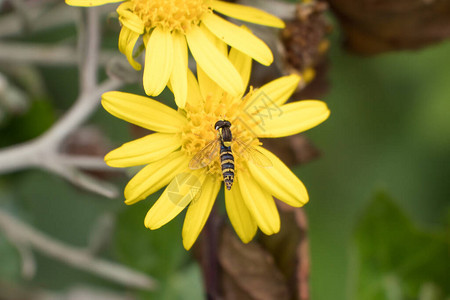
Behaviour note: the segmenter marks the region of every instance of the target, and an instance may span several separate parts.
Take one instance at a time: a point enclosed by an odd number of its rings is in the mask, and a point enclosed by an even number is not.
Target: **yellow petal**
[[[181,140],[179,135],[162,133],[154,133],[133,141],[124,144],[120,147],[108,153],[105,157],[105,162],[112,167],[126,167],[142,165],[150,163],[163,158],[180,147],[181,145]]]
[[[197,74],[200,91],[203,99],[206,99],[208,102],[208,99],[216,99],[220,98],[220,97],[224,91],[219,87],[219,85],[214,82],[201,67],[197,63]]]
[[[275,202],[271,195],[264,190],[252,177],[251,175],[246,172],[240,172],[238,175],[239,185],[240,191],[245,204],[248,209],[255,220],[258,226],[265,234],[270,235],[276,233],[280,230],[280,219]]]
[[[185,125],[186,119],[174,110],[173,109],[150,98],[129,93],[113,91],[114,92],[107,92],[102,95],[102,105],[108,112],[117,117],[144,128],[158,132],[167,133],[175,133],[180,132],[180,128]]]
[[[187,78],[188,86],[188,94],[187,98],[188,103],[191,107],[191,109],[200,108],[202,104],[203,106],[203,98],[197,80],[192,72],[188,69],[188,74]]]
[[[123,26],[124,26],[137,33],[138,34],[143,34],[145,29],[145,25],[143,21],[131,10],[133,10],[132,3],[128,1],[127,1],[119,5],[119,6],[116,11],[119,15],[119,20]]]
[[[180,108],[184,108],[186,103],[187,97],[187,80],[188,58],[188,53],[186,41],[185,36],[179,33],[173,32],[173,50],[174,54],[173,61],[173,70],[170,76],[170,81],[172,90],[174,94],[176,104]]]
[[[247,87],[250,77],[252,64],[252,60],[250,56],[246,55],[240,51],[235,48],[231,48],[230,51],[229,55],[229,59],[238,71],[240,74],[245,88],[246,87]]]
[[[170,32],[156,27],[151,34],[148,43],[146,47],[145,60],[143,83],[146,94],[155,96],[160,94],[164,89],[169,79],[173,69],[174,56],[173,45],[173,39]]]
[[[296,134],[307,130],[318,125],[327,119],[330,113],[330,112],[327,106],[324,102],[317,100],[304,100],[290,103],[289,103],[279,107],[279,111],[271,115],[266,115],[263,119],[263,123],[259,124],[259,126],[254,126],[252,129],[255,135],[259,137],[281,137]]]
[[[200,172],[193,171],[195,172],[188,172],[180,174],[173,179],[161,196],[152,207],[147,214],[144,221],[146,227],[153,229],[157,229],[169,222],[176,216],[192,201],[196,201],[202,183],[199,178]]]
[[[261,147],[257,147],[260,152],[261,152],[272,161],[274,167],[266,168],[259,167],[251,163],[248,164],[250,171],[253,177],[267,192],[291,206],[296,207],[302,206],[308,202],[309,197],[306,189],[302,182],[298,178],[278,157],[271,152]]]
[[[133,204],[148,197],[149,195],[154,193],[166,185],[178,174],[182,172],[186,169],[189,161],[184,152],[180,151],[177,151],[157,161],[149,164],[139,171],[129,182],[125,188],[124,192],[126,205]]]
[[[254,91],[254,94],[247,100],[245,112],[252,114],[257,113],[262,110],[269,110],[269,109],[273,112],[277,111],[290,97],[296,89],[299,83],[301,78],[297,75],[291,75],[287,76],[281,77],[268,83],[264,85],[260,88]]]
[[[124,1],[122,0],[65,0],[66,4],[73,6],[79,6],[84,7],[97,6],[106,4],[110,3],[114,3]]]
[[[204,226],[208,218],[222,183],[214,177],[209,175],[204,181],[201,187],[200,196],[198,196],[192,201],[187,210],[182,231],[183,243],[186,250],[189,250],[193,245]]]
[[[213,10],[230,17],[248,22],[266,26],[274,27],[279,28],[284,28],[285,26],[284,22],[280,19],[262,10],[252,7],[231,3],[223,1],[213,0],[212,5]]]
[[[123,26],[120,32],[119,39],[119,51],[124,54],[126,55],[127,59],[130,64],[134,69],[139,70],[141,69],[141,64],[135,61],[133,57],[133,53],[134,47],[139,37],[139,34],[129,29],[125,26]]]
[[[207,37],[209,41],[213,43],[216,48],[225,56],[229,55],[228,54],[228,45],[220,39],[214,34],[202,23],[200,24],[200,28],[203,34]]]
[[[257,231],[257,226],[256,222],[250,213],[244,202],[244,200],[239,188],[239,181],[241,180],[236,180],[230,190],[225,189],[225,201],[227,213],[231,223],[233,227],[237,234],[244,243],[247,243],[251,241],[255,235]]]
[[[235,48],[248,55],[257,61],[264,65],[270,65],[273,61],[273,56],[271,50],[265,43],[250,32],[238,26],[233,24],[214,14],[207,14],[202,20],[203,24],[214,34],[220,39],[232,47]]]
[[[243,85],[242,80],[238,72],[226,56],[221,53],[207,38],[200,28],[194,26],[186,35],[189,48],[198,65],[208,74],[208,76],[222,88],[229,93],[236,96],[242,93],[245,89]]]
[[[124,54],[126,54],[126,50],[128,43],[131,30],[126,27],[122,27],[122,28],[119,35],[118,44],[119,51]]]
[[[224,91],[217,83],[215,83],[201,67],[198,63],[197,65],[197,76],[200,90],[204,99],[221,97]],[[220,40],[205,27],[201,24],[202,31],[208,39],[209,41],[213,43],[216,47],[224,56],[228,56],[228,52],[227,48],[228,48],[226,44]]]

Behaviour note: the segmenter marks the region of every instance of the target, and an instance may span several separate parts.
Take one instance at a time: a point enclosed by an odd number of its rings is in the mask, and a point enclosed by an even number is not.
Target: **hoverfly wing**
[[[248,160],[258,166],[263,167],[272,167],[273,165],[271,160],[265,155],[257,149],[253,147],[252,147],[248,149],[250,159]]]
[[[215,139],[207,143],[200,151],[195,154],[189,163],[189,168],[192,169],[199,169],[204,167],[210,164],[216,155],[217,155],[218,151],[219,140]]]
[[[237,154],[242,157],[246,160],[251,162],[258,166],[263,167],[272,167],[273,165],[271,160],[265,155],[257,149],[254,147],[248,144],[246,144],[240,140],[239,139],[235,139],[235,141],[239,144],[240,148],[240,150]]]

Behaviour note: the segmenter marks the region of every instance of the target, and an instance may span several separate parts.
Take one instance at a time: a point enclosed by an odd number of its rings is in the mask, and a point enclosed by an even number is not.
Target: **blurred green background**
[[[338,41],[339,34],[335,33],[332,38],[330,57],[331,64],[330,73],[331,86],[329,94],[324,97],[331,109],[331,117],[325,123],[307,134],[323,151],[322,158],[299,169],[297,173],[307,186],[311,199],[306,208],[309,215],[312,264],[311,280],[313,299],[350,299],[356,266],[351,264],[356,231],[370,201],[375,201],[379,192],[385,192],[411,218],[416,226],[431,231],[444,231],[448,226],[450,195],[450,58],[450,43],[446,42],[418,51],[407,51],[370,57],[354,56],[340,49]],[[448,261],[448,247],[446,256],[434,257],[433,263],[439,265]],[[405,243],[403,250],[405,255],[418,250]],[[376,222],[384,223],[388,217],[381,213]],[[386,296],[376,299],[391,299]]]
[[[445,278],[448,274],[448,257],[450,178],[450,42],[444,42],[422,50],[385,54],[374,57],[357,57],[341,49],[339,31],[335,30],[331,38],[329,79],[332,87],[324,98],[331,110],[331,118],[306,134],[322,152],[320,159],[294,170],[308,188],[311,200],[306,207],[308,216],[311,260],[311,299],[443,299],[450,294]],[[93,195],[75,188],[60,178],[38,170],[28,170],[0,177],[0,207],[14,214],[35,228],[71,245],[82,247],[88,243],[90,233],[101,215],[117,217],[114,231],[110,231],[111,241],[101,255],[152,275],[162,283],[161,289],[155,293],[129,292],[147,299],[202,299],[201,271],[181,244],[182,216],[158,231],[147,231],[143,225],[143,218],[157,195],[130,207],[124,205],[121,197],[112,200]],[[43,81],[45,93],[31,94],[30,110],[22,116],[9,116],[0,123],[0,143],[2,147],[29,139],[45,131],[74,101],[77,91],[77,72],[75,67],[40,67],[36,70]],[[36,276],[30,281],[20,277],[20,258],[14,246],[0,232],[0,282],[14,282],[18,285],[63,291],[76,284],[101,286],[119,292],[127,291],[121,287],[36,253],[38,267]],[[109,115],[100,108],[88,123],[99,127],[115,147],[133,138],[127,124]],[[71,26],[26,37],[26,41],[54,42],[67,35],[74,37],[75,29]],[[104,45],[116,45],[117,33],[106,31]],[[128,180],[123,176],[108,177],[122,190]],[[126,89],[142,92],[139,87],[130,86]]]

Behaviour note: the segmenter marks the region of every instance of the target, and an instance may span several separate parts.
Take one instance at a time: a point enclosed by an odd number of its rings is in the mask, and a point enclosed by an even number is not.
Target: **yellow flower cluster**
[[[184,248],[190,249],[204,226],[212,208],[223,181],[225,182],[225,201],[227,213],[236,232],[243,242],[250,242],[259,227],[267,235],[277,233],[280,228],[280,220],[273,196],[296,208],[308,202],[308,194],[302,182],[271,152],[261,147],[258,138],[275,138],[295,134],[314,127],[328,118],[329,111],[325,103],[317,100],[306,100],[285,104],[300,83],[300,77],[296,75],[285,76],[256,89],[251,88],[245,95],[251,71],[252,59],[269,66],[274,59],[268,46],[244,27],[239,27],[218,16],[214,12],[252,23],[281,28],[285,25],[283,21],[258,9],[218,0],[66,0],[67,5],[90,6],[122,1],[117,10],[122,27],[119,39],[119,49],[137,71],[142,67],[134,58],[134,49],[141,36],[146,49],[143,76],[144,88],[147,95],[156,97],[168,84],[174,95],[178,110],[174,110],[150,98],[122,92],[106,92],[102,98],[103,107],[112,115],[155,132],[144,137],[125,144],[107,154],[104,161],[112,167],[144,166],[130,181],[125,189],[125,204],[132,204],[167,186],[161,196],[148,212],[144,222],[147,228],[156,229],[167,223],[188,206],[182,232]],[[188,49],[197,63],[197,77],[188,69]]]

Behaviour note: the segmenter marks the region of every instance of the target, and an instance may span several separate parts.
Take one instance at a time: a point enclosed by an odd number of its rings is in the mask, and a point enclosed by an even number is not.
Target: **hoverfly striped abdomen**
[[[222,172],[225,186],[226,186],[227,190],[230,190],[232,186],[234,178],[234,167],[235,169],[234,161],[234,157],[231,148],[232,134],[230,129],[231,125],[230,121],[224,120],[216,121],[215,128],[217,131],[218,129],[221,146],[220,144],[220,159]]]
[[[234,178],[234,158],[230,146],[227,147],[222,144],[221,145],[220,152],[220,156],[221,166],[224,182],[225,185],[228,190],[230,190],[232,186]]]

